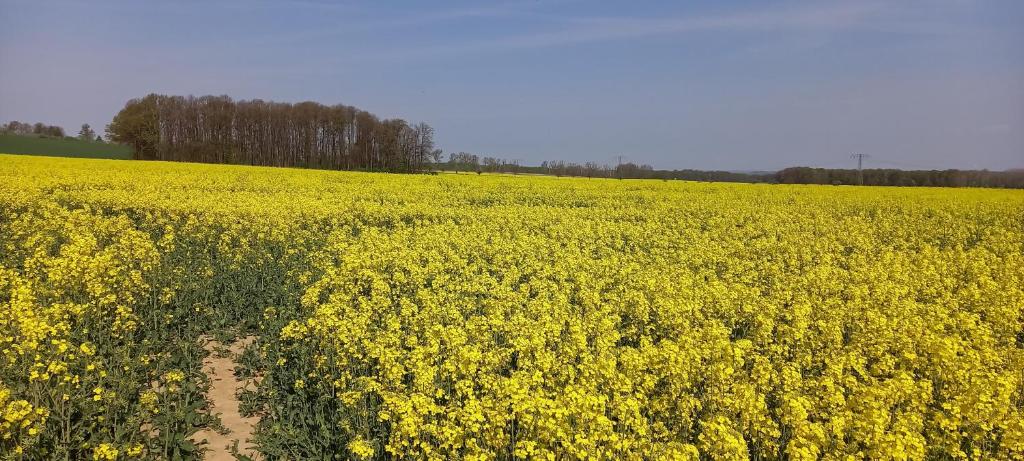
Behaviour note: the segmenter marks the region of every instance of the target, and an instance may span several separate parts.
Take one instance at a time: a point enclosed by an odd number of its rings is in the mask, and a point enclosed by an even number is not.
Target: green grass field
[[[0,135],[0,152],[14,154],[84,158],[130,159],[132,155],[131,148],[123,145],[83,141],[76,139],[67,139],[45,138],[34,136],[12,135]]]

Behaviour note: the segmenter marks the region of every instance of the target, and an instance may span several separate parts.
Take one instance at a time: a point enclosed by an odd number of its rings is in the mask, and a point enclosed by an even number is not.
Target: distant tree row
[[[772,173],[758,174],[751,174],[722,171],[684,170],[656,170],[650,165],[645,164],[625,163],[614,166],[592,162],[578,163],[559,160],[545,161],[538,166],[521,166],[518,161],[513,161],[463,152],[451,153],[447,162],[435,164],[436,170],[455,171],[541,174],[559,176],[635,179],[649,179],[734,182],[776,182]]]
[[[74,139],[66,135],[62,127],[53,125],[49,125],[39,122],[33,124],[16,121],[11,121],[6,124],[0,126],[0,134],[9,134],[25,136],[39,136],[44,137]],[[82,125],[81,129],[76,138],[84,141],[97,142],[103,142],[102,138],[91,129],[90,125],[86,123]]]
[[[459,152],[457,153],[450,153],[448,162],[443,165],[436,165],[435,168],[458,172],[461,171],[480,172],[480,158],[478,155],[465,152]]]
[[[543,174],[563,176],[613,177],[612,170],[606,165],[601,165],[591,162],[584,164],[579,164],[561,161],[545,161],[539,166],[526,166],[520,165],[518,160],[510,160],[496,157],[482,156],[465,152],[450,153],[448,162],[434,165],[436,169],[459,172],[460,171],[502,173],[520,173]]]
[[[227,96],[184,97],[151,94],[146,97],[129,101],[107,128],[108,138],[132,146],[137,159],[337,169],[350,169],[409,172],[420,171],[439,161],[441,152],[434,148],[433,129],[425,123],[411,125],[402,119],[381,119],[371,113],[343,105],[328,106],[313,102],[292,104],[257,100],[233,100]]]
[[[598,177],[616,177],[616,170],[607,165],[602,165],[595,162],[576,163],[557,160],[552,161],[545,161],[540,164],[540,173],[558,176]]]
[[[452,171],[522,173],[543,174],[559,176],[594,177],[633,179],[687,180],[692,181],[799,184],[860,185],[862,173],[863,185],[889,186],[978,187],[1007,188],[1024,188],[1024,169],[1001,171],[975,170],[924,170],[864,169],[860,175],[856,169],[831,169],[800,167],[787,168],[778,172],[750,173],[686,169],[682,170],[658,170],[649,165],[625,163],[616,166],[602,165],[593,162],[579,163],[560,161],[543,161],[540,166],[526,166],[493,157],[482,157],[472,153],[460,152],[450,154],[448,162],[436,164],[435,168]]]
[[[484,172],[493,173],[525,173],[564,176],[612,177],[610,167],[590,162],[583,164],[568,163],[563,161],[545,161],[539,166],[526,166],[520,165],[518,160],[514,160],[485,156],[464,152],[450,153],[448,162],[433,165],[436,169],[459,172],[464,171],[480,173]]]
[[[800,167],[783,169],[775,174],[775,181],[784,184],[818,184],[851,185],[861,184],[861,176],[865,185],[898,186],[970,187],[1017,188],[1024,188],[1024,170],[993,171],[983,170],[909,170],[887,169],[865,169],[860,173],[854,169],[831,169]]]
[[[49,125],[39,122],[33,124],[17,121],[11,121],[0,127],[0,133],[6,134],[25,135],[35,135],[61,138],[65,137],[65,131],[61,126]]]
[[[449,153],[449,160],[444,163],[439,163],[434,165],[435,169],[458,172],[463,171],[475,172],[479,173],[483,172],[500,173],[517,173],[522,172],[528,169],[520,166],[517,161],[487,156],[482,157],[478,155],[465,152]]]
[[[613,168],[605,166],[600,168],[595,163],[575,164],[555,161],[542,163],[541,172],[556,175],[598,177],[617,177],[625,179],[667,179],[699,181],[797,184],[854,185],[899,186],[964,187],[1024,188],[1024,170],[991,171],[985,170],[922,170],[866,169],[859,173],[854,169],[830,169],[799,167],[788,168],[774,173],[748,173],[686,169],[682,170],[657,170],[648,165],[625,163]]]

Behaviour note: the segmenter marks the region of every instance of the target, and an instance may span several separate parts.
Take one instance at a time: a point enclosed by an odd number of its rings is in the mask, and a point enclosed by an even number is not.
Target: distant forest
[[[558,161],[545,161],[539,166],[523,166],[515,162],[493,157],[482,157],[469,153],[462,152],[450,154],[448,161],[434,165],[437,170],[449,171],[513,173],[584,177],[679,180],[725,182],[800,184],[903,186],[1024,188],[1024,169],[1001,171],[975,170],[925,170],[865,169],[860,172],[855,169],[831,169],[800,167],[793,167],[774,172],[763,172],[751,173],[686,169],[680,170],[658,170],[649,165],[626,163],[614,166],[602,165],[593,162],[581,163]]]
[[[260,100],[236,101],[227,96],[184,97],[151,94],[143,98],[130,100],[106,129],[109,140],[132,145],[136,159],[355,170],[418,172],[439,159],[440,152],[434,148],[433,129],[425,123],[412,125],[401,119],[381,119],[371,113],[346,105],[328,106],[313,102],[281,103]]]
[[[0,134],[9,134],[25,136],[32,135],[39,136],[43,136],[55,138],[63,138],[66,136],[63,128],[59,126],[45,124],[41,122],[33,123],[15,121],[11,121],[0,126]]]
[[[1024,188],[1024,169],[1001,171],[975,170],[909,170],[887,169],[864,169],[862,185],[899,186],[964,187]],[[774,174],[776,182],[786,184],[824,184],[847,185],[861,184],[860,175],[856,169],[831,169],[800,167],[795,167],[782,170]]]

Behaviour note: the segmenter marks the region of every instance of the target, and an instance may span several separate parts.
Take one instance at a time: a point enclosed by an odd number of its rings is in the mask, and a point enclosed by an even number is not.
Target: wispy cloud
[[[439,58],[469,54],[567,46],[582,44],[711,31],[734,32],[799,30],[838,31],[864,25],[872,18],[885,10],[885,4],[863,2],[852,4],[839,4],[714,15],[688,16],[669,18],[571,18],[560,28],[467,43],[459,43],[428,47],[392,55],[377,55],[382,58],[402,59],[420,57]]]
[[[422,26],[475,18],[497,18],[525,14],[538,7],[567,2],[573,0],[556,0],[545,2],[534,0],[527,0],[496,5],[484,5],[459,8],[441,9],[436,11],[400,14],[387,19],[373,19],[351,23],[340,23],[334,27],[321,28],[282,35],[269,35],[262,42],[276,45],[324,39],[357,33],[371,32],[380,33],[406,27]]]
[[[624,35],[629,36],[707,30],[767,30],[801,28],[832,29],[852,26],[861,23],[870,16],[884,9],[884,4],[864,2],[860,3],[822,5],[810,5],[793,8],[735,12],[726,14],[666,18],[586,18],[574,20],[575,23],[593,27],[613,37]]]
[[[824,33],[836,33],[857,28],[877,27],[892,9],[887,3],[865,1],[856,3],[807,4],[770,9],[733,11],[728,13],[687,15],[672,17],[563,17],[555,21],[547,21],[548,27],[519,34],[440,44],[377,49],[361,54],[348,53],[328,58],[319,57],[309,64],[266,70],[270,72],[302,75],[333,68],[343,69],[355,63],[394,64],[449,59],[522,50],[543,49],[704,32],[766,32],[809,31]],[[498,6],[447,10],[424,16],[398,18],[362,24],[359,29],[345,28],[304,32],[290,36],[268,37],[268,42],[278,43],[328,37],[359,31],[376,31],[413,25],[469,18],[495,17],[536,11],[537,1],[528,1]],[[564,2],[574,0],[554,0]]]

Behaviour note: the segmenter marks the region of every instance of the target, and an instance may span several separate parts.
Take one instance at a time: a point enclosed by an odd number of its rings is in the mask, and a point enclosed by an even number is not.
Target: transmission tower
[[[864,154],[851,154],[851,158],[857,158],[858,182],[859,185],[863,185],[862,163],[864,158],[870,158],[870,155]]]

